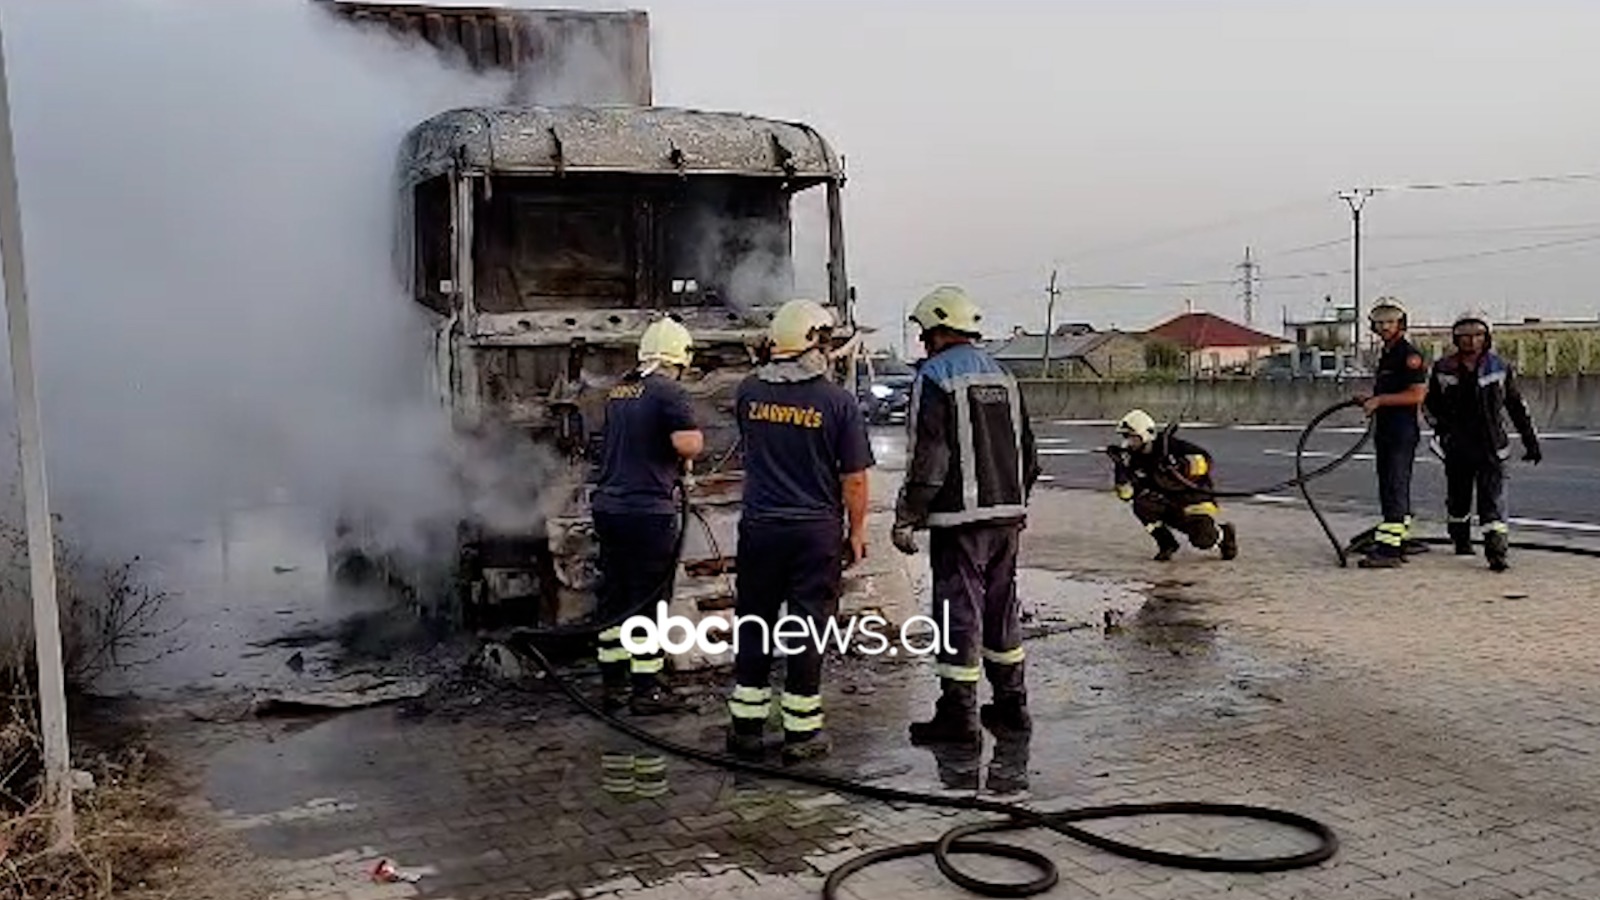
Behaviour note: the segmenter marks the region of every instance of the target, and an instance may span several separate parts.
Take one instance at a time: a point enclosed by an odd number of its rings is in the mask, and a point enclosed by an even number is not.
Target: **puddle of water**
[[[148,580],[167,595],[145,633],[136,637],[119,657],[130,664],[106,673],[95,687],[103,693],[165,699],[248,688],[270,688],[302,685],[331,671],[354,637],[371,634],[392,641],[406,629],[407,618],[388,595],[333,586],[328,578],[322,524],[311,512],[286,506],[237,511],[206,534],[194,536],[155,554],[146,571]],[[273,641],[298,634],[302,640]]]

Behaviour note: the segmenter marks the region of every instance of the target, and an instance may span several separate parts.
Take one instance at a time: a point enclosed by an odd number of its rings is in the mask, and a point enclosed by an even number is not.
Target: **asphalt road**
[[[1513,526],[1600,535],[1600,434],[1559,432],[1542,435],[1543,461],[1536,466],[1520,461],[1521,449],[1515,439],[1506,495]],[[1179,433],[1213,453],[1219,489],[1250,490],[1294,477],[1293,458],[1300,431],[1298,426],[1220,426],[1188,422]],[[1109,489],[1112,463],[1098,449],[1116,440],[1112,423],[1045,419],[1033,423],[1048,486]],[[1370,442],[1351,462],[1313,483],[1312,493],[1323,508],[1377,513],[1374,466]],[[1415,470],[1413,504],[1420,519],[1443,521],[1445,492],[1442,463],[1426,449],[1426,431]],[[1358,410],[1327,422],[1308,446],[1307,470],[1343,453],[1364,431]],[[1254,499],[1260,502],[1299,502],[1297,488]]]

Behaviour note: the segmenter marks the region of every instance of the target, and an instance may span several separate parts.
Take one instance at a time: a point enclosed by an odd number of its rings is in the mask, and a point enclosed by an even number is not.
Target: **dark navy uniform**
[[[985,673],[994,691],[995,707],[1011,720],[1021,722],[1026,701],[1020,610],[1015,581],[1017,552],[1028,496],[1039,472],[1032,433],[1016,381],[987,354],[969,342],[950,345],[923,363],[914,382],[907,422],[910,439],[906,477],[897,502],[896,526],[928,527],[936,617],[947,612],[951,634],[942,637],[935,667],[943,688],[933,722],[913,725],[913,742],[941,742],[964,734],[976,707],[976,686]]]
[[[1538,439],[1511,366],[1487,348],[1472,365],[1456,352],[1438,361],[1433,367],[1425,409],[1443,451],[1446,472],[1448,529],[1459,553],[1471,553],[1470,526],[1474,492],[1489,563],[1497,569],[1505,566],[1508,530],[1504,498],[1505,462],[1510,456],[1510,443],[1504,420],[1508,414],[1521,439],[1527,459],[1537,461],[1541,456]]]
[[[1114,484],[1119,499],[1132,502],[1135,517],[1155,539],[1159,550],[1158,559],[1166,560],[1180,548],[1172,529],[1184,534],[1197,549],[1208,550],[1222,541],[1223,558],[1231,559],[1236,552],[1231,525],[1219,525],[1220,510],[1214,500],[1213,461],[1208,451],[1193,443],[1169,434],[1160,434],[1153,448],[1140,451],[1118,449],[1114,456]]]
[[[1412,516],[1411,486],[1415,457],[1422,433],[1418,406],[1392,406],[1378,408],[1374,413],[1374,444],[1382,521],[1374,535],[1373,555],[1391,557],[1402,555]],[[1402,335],[1385,348],[1379,360],[1373,386],[1373,395],[1399,393],[1428,381],[1428,369],[1420,352]]]
[[[607,684],[615,688],[631,668],[635,691],[655,689],[665,665],[661,652],[632,658],[622,646],[620,620],[632,614],[653,615],[655,602],[670,599],[677,562],[675,555],[678,522],[673,497],[674,484],[683,467],[670,439],[673,433],[698,429],[688,397],[679,383],[662,375],[631,376],[613,387],[607,400],[600,477],[592,502],[593,517],[600,550],[600,620],[619,622],[600,633],[599,659]]]
[[[771,712],[770,655],[779,608],[787,601],[789,614],[809,621],[819,636],[837,611],[845,549],[843,476],[865,471],[875,463],[860,408],[846,391],[817,375],[802,379],[767,381],[760,372],[743,380],[736,394],[735,410],[744,445],[744,480],[736,562],[736,616],[765,620],[768,632],[747,622],[737,636],[736,685],[729,704],[735,735],[760,735]],[[781,709],[786,742],[801,743],[821,732],[823,722],[821,686],[822,655],[813,638],[783,631],[784,647],[804,651],[786,657],[786,677]]]

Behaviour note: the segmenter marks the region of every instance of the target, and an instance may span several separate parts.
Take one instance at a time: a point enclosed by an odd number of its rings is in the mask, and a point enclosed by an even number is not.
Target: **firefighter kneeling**
[[[1158,548],[1155,561],[1169,561],[1181,546],[1172,532],[1173,528],[1187,536],[1193,546],[1204,551],[1218,546],[1222,558],[1229,561],[1237,556],[1236,526],[1218,522],[1220,511],[1213,499],[1212,463],[1210,454],[1201,447],[1165,432],[1158,435],[1155,421],[1144,411],[1136,409],[1125,415],[1116,428],[1124,443],[1107,449],[1115,463],[1115,489],[1120,500],[1132,502],[1134,514],[1155,540]]]

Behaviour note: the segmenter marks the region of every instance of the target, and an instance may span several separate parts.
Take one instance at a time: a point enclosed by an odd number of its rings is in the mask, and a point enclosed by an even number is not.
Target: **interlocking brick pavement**
[[[1028,641],[1036,732],[1028,748],[1029,802],[1040,808],[1123,801],[1204,799],[1266,804],[1309,814],[1336,827],[1344,843],[1338,859],[1315,870],[1256,876],[1172,871],[1125,861],[1040,830],[1005,836],[1055,858],[1063,878],[1051,896],[1116,897],[1132,900],[1438,898],[1600,898],[1599,659],[1588,636],[1600,632],[1594,561],[1518,554],[1514,572],[1497,578],[1465,561],[1430,553],[1395,574],[1336,569],[1320,537],[1294,509],[1235,507],[1246,552],[1230,566],[1187,550],[1174,565],[1155,565],[1124,507],[1097,494],[1045,492],[1025,536],[1024,561],[1092,578],[1141,580],[1153,598],[1120,631],[1078,630]],[[854,800],[669,759],[665,795],[619,799],[601,789],[600,752],[629,746],[543,689],[415,717],[380,708],[307,722],[234,725],[236,739],[198,759],[220,827],[233,829],[264,864],[280,899],[416,897],[462,900],[609,896],[646,900],[814,896],[826,872],[863,849],[934,837],[972,814]],[[839,747],[823,768],[902,787],[940,790],[939,773],[972,768],[906,745],[904,723],[926,712],[935,685],[927,662],[830,661],[827,713]],[[1095,829],[1165,849],[1250,855],[1302,850],[1306,838],[1265,825],[1189,817],[1099,823]],[[925,857],[875,867],[848,881],[845,896],[862,899],[963,897]],[[718,746],[721,704],[713,691],[705,715],[648,723],[681,741]],[[379,857],[428,871],[417,884],[371,885],[365,873]],[[1024,878],[1025,870],[1005,861],[960,859],[974,871]]]

